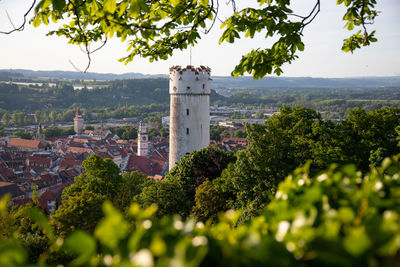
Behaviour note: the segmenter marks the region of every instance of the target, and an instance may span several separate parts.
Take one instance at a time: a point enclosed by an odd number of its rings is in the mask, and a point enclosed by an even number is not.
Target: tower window
[[[189,135],[189,128],[186,128],[186,134]]]
[[[202,87],[204,90],[205,88],[205,84],[203,82]]]
[[[190,90],[190,86],[187,86],[187,90]]]
[[[189,116],[189,109],[187,109],[186,112],[187,116]]]

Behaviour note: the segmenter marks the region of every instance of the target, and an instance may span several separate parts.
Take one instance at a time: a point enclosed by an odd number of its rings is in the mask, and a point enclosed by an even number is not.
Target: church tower
[[[146,156],[147,158],[148,152],[148,136],[147,127],[146,123],[142,122],[139,123],[138,140],[138,148],[137,155],[140,156]]]
[[[36,133],[35,135],[34,133],[33,139],[38,140],[44,145],[45,143],[45,135],[42,129],[42,126],[40,122]]]
[[[77,108],[76,113],[74,119],[74,130],[76,134],[81,134],[83,132],[84,126],[84,120],[79,108]]]
[[[169,157],[169,169],[172,169],[180,159],[184,155],[191,152],[208,146],[210,141],[210,133],[209,135],[210,121],[209,111],[210,83],[211,79],[210,77],[211,69],[207,67],[203,66],[196,68],[190,65],[185,68],[178,66],[174,66],[170,68],[170,134]]]

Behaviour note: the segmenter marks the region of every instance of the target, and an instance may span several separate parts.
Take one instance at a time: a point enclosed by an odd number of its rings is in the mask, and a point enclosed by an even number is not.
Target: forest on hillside
[[[169,103],[168,79],[131,79],[95,82],[91,81],[76,81],[84,84],[81,89],[74,89],[74,81],[56,81],[52,83],[30,84],[32,85],[0,83],[0,116],[5,125],[19,126],[24,125],[42,123],[71,122],[76,108],[79,107],[84,110],[84,117],[86,121],[140,116],[144,117],[158,114],[162,116],[168,115]],[[351,108],[358,107],[370,110],[386,107],[400,107],[400,91],[398,87],[333,88],[317,87],[303,88],[298,87],[294,88],[233,89],[224,89],[224,93],[229,92],[230,97],[225,97],[212,90],[210,101],[211,105],[278,109],[284,105],[292,106],[299,105],[317,110],[323,114],[324,118],[343,119]]]

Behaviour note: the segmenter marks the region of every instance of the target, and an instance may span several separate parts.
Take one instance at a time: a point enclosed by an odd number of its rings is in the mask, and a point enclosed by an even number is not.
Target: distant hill
[[[47,78],[60,79],[97,80],[105,80],[128,79],[135,79],[140,78],[138,79],[149,78],[165,78],[169,76],[165,75],[159,74],[154,75],[150,75],[138,73],[126,73],[122,74],[102,73],[93,73],[95,72],[82,73],[75,71],[39,71],[20,69],[16,69],[10,70],[0,69],[0,77],[2,77],[2,73],[14,74],[10,76],[15,78],[15,74],[21,74],[17,77],[21,77],[22,74],[26,78]]]
[[[301,77],[267,77],[259,80],[255,80],[251,77],[238,77],[238,78],[223,76],[213,77],[213,88],[220,88],[240,89],[249,88],[300,88],[308,87],[329,88],[351,88],[382,87],[396,87],[400,86],[400,76],[380,77],[366,77],[344,78],[323,78]]]
[[[396,87],[400,86],[400,76],[376,77],[333,78],[294,77],[267,77],[256,81],[251,77],[240,77],[236,78],[229,76],[213,76],[212,88],[218,89],[225,88],[230,89],[261,88],[302,88],[307,87],[330,88],[385,87]],[[110,80],[160,78],[168,78],[168,74],[155,74],[155,75],[136,73],[115,74],[109,73],[92,73],[94,72],[83,73],[72,71],[38,71],[19,69],[4,69],[0,71],[0,80],[5,80],[15,78],[19,79],[23,78],[30,79],[46,78],[59,79],[90,80]]]

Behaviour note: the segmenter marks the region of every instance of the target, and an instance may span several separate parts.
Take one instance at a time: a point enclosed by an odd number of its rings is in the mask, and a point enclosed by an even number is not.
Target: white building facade
[[[139,123],[138,140],[138,148],[137,155],[140,156],[147,156],[148,154],[148,134],[147,127],[146,123],[142,122]]]
[[[189,65],[185,68],[178,66],[174,66],[170,68],[170,133],[169,156],[169,169],[172,169],[180,159],[184,155],[191,152],[208,146],[210,141],[210,136],[209,132],[210,124],[209,99],[211,90],[210,88],[211,75],[211,69],[207,67],[201,66],[197,68]]]

